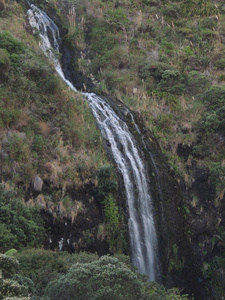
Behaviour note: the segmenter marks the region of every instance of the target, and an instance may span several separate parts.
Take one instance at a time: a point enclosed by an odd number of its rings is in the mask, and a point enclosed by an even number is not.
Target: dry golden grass
[[[49,123],[42,121],[40,122],[39,123],[40,133],[44,135],[46,138],[50,133],[51,131],[51,127]]]
[[[31,118],[29,112],[30,111],[26,108],[22,109],[22,111],[19,117],[19,119],[16,125],[16,129],[20,129],[28,124],[28,123]]]
[[[100,19],[102,19],[104,15],[104,11],[101,7],[102,1],[100,0],[85,0],[85,5],[88,16],[90,16]]]

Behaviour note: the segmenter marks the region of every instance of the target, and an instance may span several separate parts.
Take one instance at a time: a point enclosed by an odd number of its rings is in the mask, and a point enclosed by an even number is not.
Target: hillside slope
[[[210,0],[162,1],[147,0],[117,1],[92,0],[79,2],[55,1],[36,1],[54,20],[60,26],[64,44],[72,55],[61,63],[75,75],[76,85],[81,89],[115,96],[143,118],[146,128],[153,133],[167,159],[171,175],[175,178],[183,192],[182,202],[177,209],[183,212],[188,230],[188,239],[192,243],[194,254],[198,259],[198,266],[202,271],[202,278],[209,294],[218,299],[223,296],[225,284],[221,278],[225,267],[224,246],[225,222],[224,207],[225,175],[224,136],[225,98],[224,77],[225,61],[225,8],[223,2]],[[47,232],[47,238],[37,239],[37,244],[58,250],[60,241],[64,238],[64,250],[86,250],[103,254],[109,252],[109,246],[127,253],[124,233],[118,238],[118,232],[110,232],[103,220],[104,207],[100,204],[102,192],[116,196],[118,188],[113,167],[109,165],[100,135],[87,105],[79,94],[72,93],[55,74],[51,66],[38,47],[38,36],[33,36],[25,17],[26,8],[16,3],[1,1],[0,44],[1,87],[0,110],[0,157],[1,161],[0,176],[6,190],[14,189],[18,198],[25,202],[28,208],[39,205],[46,227],[52,227],[52,232]],[[179,242],[172,245],[174,251],[169,267],[171,274],[182,268],[182,258],[176,258]],[[6,248],[5,240],[0,246],[4,252],[15,243],[13,235]],[[24,241],[18,248],[30,246],[31,241]],[[67,248],[65,242],[70,236],[74,236]],[[124,214],[120,211],[120,221],[124,222]],[[9,233],[4,223],[1,230]],[[6,193],[5,199],[12,197]]]

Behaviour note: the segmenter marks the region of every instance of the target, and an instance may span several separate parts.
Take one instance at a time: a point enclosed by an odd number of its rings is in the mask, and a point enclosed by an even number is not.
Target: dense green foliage
[[[123,214],[116,201],[117,183],[116,179],[114,174],[112,165],[104,165],[99,169],[98,176],[98,184],[96,193],[96,197],[98,201],[102,204],[104,215],[104,226],[106,233],[107,240],[112,251],[115,252],[123,252],[126,247],[125,231],[123,219]]]
[[[90,262],[97,259],[97,255],[81,253],[79,254],[70,255],[66,253],[55,253],[55,252],[38,249],[34,250],[29,249],[21,252],[16,255],[16,258],[20,261],[20,266],[21,274],[31,279],[35,286],[35,296],[39,297],[44,294],[44,291],[48,283],[58,278],[60,274],[65,274],[69,269],[72,264],[80,262],[85,263]]]
[[[0,272],[1,270],[0,277],[0,299],[22,299],[27,300],[31,298],[25,298],[32,290],[33,285],[31,280],[28,278],[23,277],[18,275],[19,267],[19,262],[14,258],[6,255],[0,254]]]
[[[204,96],[203,99],[204,102],[206,107],[206,111],[202,121],[202,128],[207,132],[205,133],[216,132],[223,134],[225,129],[224,118],[225,120],[225,86],[212,86]]]
[[[47,288],[46,293],[51,299],[55,299],[56,296],[59,299],[99,299],[142,299],[142,285],[140,280],[139,282],[137,275],[132,272],[128,267],[114,258],[107,257],[103,257],[98,260],[91,263],[81,264],[76,264],[72,266],[66,275],[62,276],[57,280],[49,284]]]
[[[30,246],[31,247],[37,246],[42,244],[45,236],[45,231],[42,220],[40,217],[38,209],[24,206],[21,200],[18,196],[15,191],[11,190],[6,190],[5,186],[2,183],[0,186],[0,200],[1,204],[0,209],[0,247],[5,250],[13,248],[21,249],[21,248]]]
[[[19,262],[19,272],[16,279],[20,284],[23,277],[23,285],[27,286],[35,299],[68,299],[126,299],[150,299],[154,300],[169,299],[187,299],[186,295],[182,297],[177,289],[166,290],[163,286],[147,282],[146,277],[135,272],[130,262],[129,258],[123,255],[117,255],[117,257],[104,256],[100,258],[93,254],[81,253],[71,255],[67,253],[56,253],[49,251],[38,249],[30,249],[17,254],[16,257]]]

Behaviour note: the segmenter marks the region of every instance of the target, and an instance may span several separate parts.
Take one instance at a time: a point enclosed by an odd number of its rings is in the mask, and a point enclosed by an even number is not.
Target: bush
[[[225,101],[225,86],[215,86],[217,85],[213,86],[203,95],[203,101],[206,105],[209,110],[215,110],[220,108],[224,105]]]
[[[102,201],[104,212],[104,219],[107,238],[107,240],[111,249],[116,252],[121,252],[124,247],[125,247],[125,243],[124,230],[120,214],[119,213],[118,205],[117,205],[116,201],[111,194],[110,194],[105,197],[105,198],[103,202]]]
[[[207,28],[212,30],[216,28],[217,26],[217,20],[216,20],[212,18],[204,18],[200,20],[199,25],[202,28]]]
[[[1,204],[0,209],[0,227],[3,231],[0,232],[5,234],[0,234],[0,245],[3,249],[8,250],[8,248],[15,248],[20,249],[24,247],[31,246],[36,246],[41,244],[45,236],[45,232],[41,218],[37,209],[35,208],[30,208],[23,205],[20,198],[17,197],[16,193],[12,190],[6,191],[5,187],[2,183],[0,186],[0,200]]]
[[[225,189],[225,167],[220,164],[222,163],[216,162],[211,162],[210,171],[210,173],[209,178],[212,183],[216,185],[217,191],[218,192],[224,191]]]
[[[143,283],[139,280],[137,275],[133,272],[124,264],[117,259],[112,257],[104,256],[97,260],[91,263],[81,264],[77,263],[72,266],[66,275],[61,276],[59,279],[49,283],[45,294],[52,299],[71,299],[69,300],[78,299],[109,299],[113,300],[137,299],[143,299]]]
[[[8,56],[5,50],[0,48],[0,83],[4,82],[7,78],[9,69],[10,69],[10,61]]]
[[[101,20],[96,20],[92,28],[91,34],[92,44],[92,48],[97,54],[102,56],[104,55],[113,48],[116,44],[116,39],[114,34],[112,33],[111,33],[109,25],[105,22]]]
[[[13,66],[16,67],[18,66],[20,59],[20,55],[24,53],[25,53],[26,46],[22,43],[13,38],[10,34],[10,33],[4,31],[0,33],[0,48],[5,49],[5,51],[9,54],[9,58]]]
[[[220,59],[215,62],[215,66],[216,68],[221,70],[225,69],[225,58],[222,58]]]
[[[14,109],[10,108],[10,109],[2,107],[0,107],[0,128],[3,127],[10,127],[16,124],[21,113],[22,112],[18,109]]]
[[[225,126],[224,122],[225,116],[225,86],[212,86],[209,90],[203,97],[203,99],[202,99],[206,106],[206,110],[202,120],[201,128],[205,130],[207,132],[216,132],[224,134]]]
[[[217,37],[218,33],[216,31],[208,29],[208,28],[201,30],[201,35],[203,42],[204,40],[206,41],[210,44],[212,44],[212,40]]]
[[[220,82],[225,81],[225,74],[220,74],[218,78],[218,82]]]
[[[23,297],[28,296],[28,292],[32,292],[33,290],[33,284],[31,280],[17,274],[19,270],[19,263],[16,259],[6,255],[0,254],[0,268],[1,272],[0,277],[0,299],[23,299],[19,297]]]
[[[159,83],[157,87],[157,89],[161,91],[166,92],[173,94],[180,95],[185,91],[184,79],[180,72],[175,70],[167,70],[162,73],[162,78]]]
[[[196,71],[192,71],[188,74],[187,81],[187,85],[186,90],[188,94],[194,95],[199,94],[208,87],[209,83],[209,81],[205,75],[200,73]]]
[[[175,49],[174,44],[165,40],[164,39],[161,43],[160,48],[160,54],[165,54],[170,55],[174,53]]]
[[[46,149],[46,143],[45,139],[40,135],[38,134],[34,136],[34,139],[32,145],[32,150],[40,154],[43,154]]]
[[[145,62],[144,66],[140,68],[139,75],[140,73],[140,77],[148,82],[152,77],[154,80],[155,84],[159,83],[162,78],[163,73],[167,70],[173,71],[174,69],[173,67],[165,63],[159,62],[155,62],[147,63]]]
[[[104,201],[105,197],[106,197],[110,194],[112,194],[112,195],[116,192],[117,188],[117,182],[114,174],[114,170],[112,165],[106,164],[101,167],[98,172],[98,182],[96,194],[96,197],[99,202]]]
[[[26,286],[22,285],[21,286],[18,282],[11,279],[3,279],[2,284],[0,288],[0,291],[3,296],[7,296],[7,298],[3,298],[1,299],[6,299],[9,297],[21,297],[26,296],[28,295],[28,291]]]
[[[29,145],[26,140],[26,137],[20,136],[16,134],[15,134],[10,137],[8,146],[7,147],[7,151],[11,160],[13,160],[17,162],[26,162],[29,160],[30,156],[30,149]]]
[[[6,255],[0,254],[0,269],[2,272],[2,276],[5,278],[12,278],[13,275],[18,272],[19,266],[19,261],[14,258]]]
[[[97,259],[98,257],[97,255],[93,254],[80,253],[71,255],[67,253],[58,253],[47,250],[39,249],[28,249],[16,254],[16,258],[19,260],[20,266],[21,274],[26,277],[31,279],[35,286],[35,294],[39,297],[43,295],[46,287],[49,282],[58,279],[60,275],[64,274],[68,271],[72,264],[77,263],[89,263]]]
[[[165,18],[169,20],[173,19],[177,19],[179,16],[180,10],[178,6],[174,3],[169,3],[171,4],[166,4],[166,5],[162,7],[161,12],[167,17]]]
[[[6,49],[7,52],[12,55],[13,54],[22,54],[25,52],[26,46],[22,43],[13,38],[10,33],[6,32],[8,31],[4,31],[0,33],[0,48]]]
[[[211,0],[203,0],[199,1],[191,0],[184,0],[181,5],[181,10],[184,17],[190,16],[188,17],[197,16],[209,16],[216,13],[217,12],[217,8],[216,8]]]

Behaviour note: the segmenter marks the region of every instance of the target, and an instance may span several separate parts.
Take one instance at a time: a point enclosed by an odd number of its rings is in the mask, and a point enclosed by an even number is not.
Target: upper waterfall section
[[[33,33],[38,33],[40,37],[41,41],[39,43],[40,47],[47,57],[49,57],[53,64],[56,70],[59,75],[67,84],[72,90],[77,91],[73,84],[68,80],[66,79],[63,71],[59,62],[60,50],[61,38],[60,40],[59,30],[56,24],[48,17],[46,13],[42,11],[34,5],[32,3],[30,6],[31,7],[27,12],[29,22],[33,30]]]

